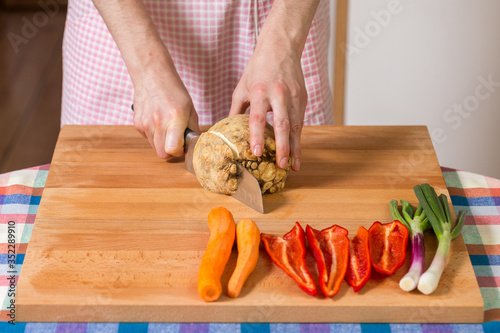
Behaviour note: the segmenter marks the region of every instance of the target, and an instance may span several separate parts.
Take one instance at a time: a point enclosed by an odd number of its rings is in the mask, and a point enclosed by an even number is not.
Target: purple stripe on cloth
[[[422,332],[425,333],[453,333],[453,329],[451,325],[449,324],[422,324]]]
[[[56,333],[86,333],[87,331],[87,323],[59,323],[57,326]]]
[[[329,324],[302,324],[301,323],[300,328],[301,333],[328,333],[330,332],[330,328]]]

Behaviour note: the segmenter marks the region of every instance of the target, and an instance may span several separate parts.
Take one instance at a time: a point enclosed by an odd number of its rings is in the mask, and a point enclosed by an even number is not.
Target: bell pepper
[[[328,228],[319,231],[307,225],[306,230],[307,239],[317,264],[319,276],[319,285],[322,292],[325,297],[332,297],[339,291],[341,283],[344,279],[347,268],[349,256],[349,240],[347,236],[348,231],[340,226],[334,225]]]
[[[305,236],[304,231],[300,224],[296,222],[295,226],[286,234],[282,237],[269,235],[261,232],[261,240],[264,245],[267,252],[274,263],[283,270],[297,283],[299,287],[307,293],[313,296],[317,295],[317,288],[311,274],[307,268],[305,258],[306,249],[305,246]]]
[[[406,250],[409,232],[407,228],[402,223],[395,219],[392,223],[383,224],[377,221],[369,228],[369,241],[370,253],[373,267],[378,273],[390,275],[394,273],[397,269],[403,265],[406,257]]]
[[[349,258],[349,262],[345,278],[348,284],[353,287],[354,292],[358,292],[366,283],[369,279],[371,274],[371,261],[368,240],[369,242],[369,236],[368,231],[365,227],[360,226],[356,234],[350,243]]]

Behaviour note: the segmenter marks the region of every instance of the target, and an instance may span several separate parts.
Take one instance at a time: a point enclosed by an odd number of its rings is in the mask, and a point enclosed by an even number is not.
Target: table
[[[50,165],[44,165],[0,175],[0,297],[2,304],[0,311],[0,332],[162,332],[322,332],[386,332],[397,331],[420,332],[500,332],[500,180],[495,179],[468,172],[442,167],[443,173],[455,210],[468,209],[470,213],[466,219],[463,234],[484,301],[485,315],[485,323],[481,324],[312,324],[263,324],[171,323],[150,324],[146,323],[21,323],[14,320],[15,326],[9,323],[11,313],[15,314],[15,309],[11,311],[12,295],[21,269]],[[14,257],[10,254],[15,243],[15,263],[11,261]]]

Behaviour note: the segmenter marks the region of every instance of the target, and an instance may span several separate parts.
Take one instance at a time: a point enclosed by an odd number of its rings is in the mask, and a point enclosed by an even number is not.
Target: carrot
[[[221,278],[223,272],[231,253],[232,248],[235,238],[235,232],[236,226],[232,214],[226,209],[222,207],[218,207],[211,210],[208,216],[208,224],[210,232],[210,238],[205,252],[200,265],[198,279],[198,291],[202,299],[208,302],[216,301],[222,293]]]
[[[235,269],[229,281],[228,288],[228,295],[233,298],[238,297],[245,282],[250,274],[252,273],[256,266],[259,255],[260,232],[254,221],[250,219],[242,219],[237,225],[236,233],[237,237],[238,256]]]

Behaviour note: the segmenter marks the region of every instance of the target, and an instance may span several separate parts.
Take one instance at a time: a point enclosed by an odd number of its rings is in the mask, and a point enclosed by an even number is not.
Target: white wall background
[[[500,0],[350,0],[347,45],[348,58],[346,88],[346,125],[428,125],[440,165],[500,178]]]

